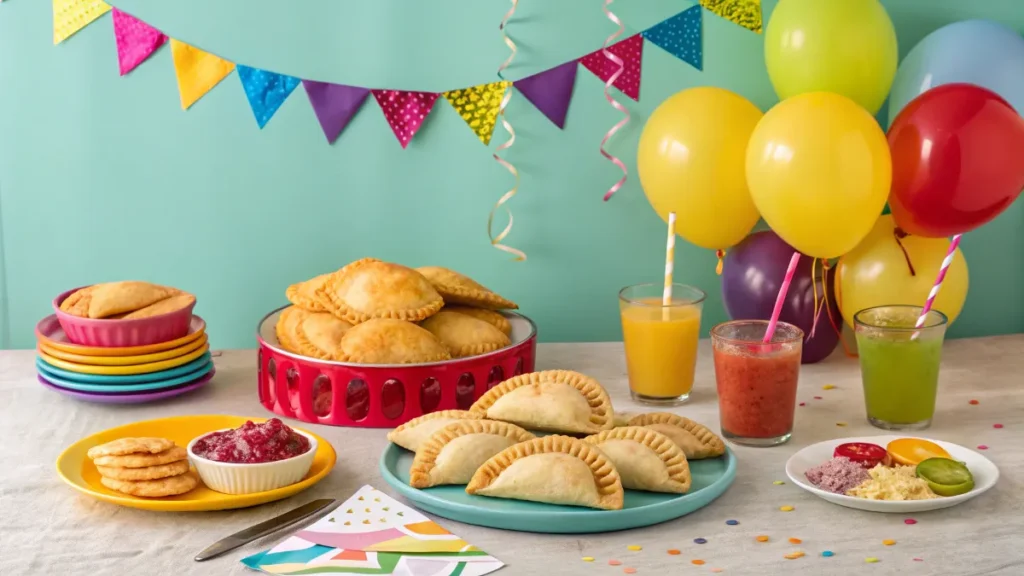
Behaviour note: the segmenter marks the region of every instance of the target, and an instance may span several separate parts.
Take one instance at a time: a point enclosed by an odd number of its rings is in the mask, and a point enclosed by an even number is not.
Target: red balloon
[[[1003,99],[992,91],[970,84],[947,84],[928,90],[909,103],[896,118],[887,134],[893,162],[893,179],[889,203],[895,222],[906,233],[927,237],[943,237],[967,232],[992,220],[1012,203],[1024,188],[1024,119]]]

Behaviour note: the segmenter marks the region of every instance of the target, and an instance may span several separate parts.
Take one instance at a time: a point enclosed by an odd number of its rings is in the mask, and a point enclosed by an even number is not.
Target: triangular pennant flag
[[[622,73],[613,85],[629,97],[635,100],[639,100],[643,43],[643,37],[638,34],[612,45],[608,48],[610,52],[624,61],[624,68]],[[603,48],[580,58],[579,62],[603,81],[607,82],[619,68],[615,62],[605,56]]]
[[[183,109],[187,109],[206,94],[210,90],[234,70],[235,65],[214,55],[174,39],[170,41],[173,62],[176,74],[181,102]]]
[[[514,82],[515,87],[547,117],[560,128],[564,128],[565,121],[574,86],[578,65],[576,61],[571,61]]]
[[[506,90],[513,84],[509,81],[499,81],[467,88],[453,90],[443,93],[445,97],[461,117],[485,145],[489,144],[494,131],[497,117],[502,99]]]
[[[642,33],[643,37],[678,58],[688,63],[697,69],[702,71],[702,6],[694,6],[670,18],[659,23]]]
[[[761,0],[700,0],[701,6],[713,12],[719,16],[755,32],[759,34],[762,33],[762,17]]]
[[[303,85],[315,114],[329,143],[333,143],[340,135],[355,114],[360,108],[369,94],[369,89],[359,87],[307,80],[303,80]]]
[[[52,4],[53,10],[53,21],[54,45],[58,44],[74,34],[102,15],[111,10],[111,6],[100,0],[53,0]]]
[[[168,37],[158,30],[136,18],[115,8],[112,12],[113,25],[118,55],[120,74],[125,75],[147,59],[153,52],[167,41]]]
[[[259,127],[263,128],[301,81],[298,78],[242,65],[237,65],[237,71],[246,95]]]
[[[422,125],[439,95],[435,93],[392,90],[370,90],[381,108],[388,122],[403,148],[405,148]]]

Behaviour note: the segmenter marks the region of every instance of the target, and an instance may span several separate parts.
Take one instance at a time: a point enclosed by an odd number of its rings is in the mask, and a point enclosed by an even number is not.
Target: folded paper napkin
[[[419,512],[368,485],[362,487],[351,497],[328,515],[269,550],[241,559],[245,565],[255,570],[277,575],[368,574],[415,576],[478,576],[490,573],[503,567],[503,563],[449,532]]]

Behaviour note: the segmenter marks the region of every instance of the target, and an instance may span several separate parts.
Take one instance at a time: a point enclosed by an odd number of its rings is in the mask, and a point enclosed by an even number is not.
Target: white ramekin
[[[306,437],[310,443],[310,449],[304,453],[284,460],[262,463],[229,463],[210,460],[196,455],[193,450],[194,444],[207,433],[194,439],[187,446],[188,457],[207,487],[217,492],[234,495],[255,493],[273,490],[299,482],[308,473],[318,448],[317,440],[309,434],[292,429],[297,433]]]

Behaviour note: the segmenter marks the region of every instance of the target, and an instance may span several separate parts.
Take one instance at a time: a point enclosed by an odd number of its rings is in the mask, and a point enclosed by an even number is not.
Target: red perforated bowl
[[[512,345],[485,355],[427,364],[387,365],[354,364],[313,359],[285,351],[278,343],[274,329],[283,307],[265,316],[258,326],[258,389],[260,402],[273,413],[307,422],[339,426],[370,427],[395,427],[423,414],[446,409],[466,409],[491,387],[512,376],[534,371],[537,333],[536,326],[529,318],[516,313],[504,312],[512,326]]]

